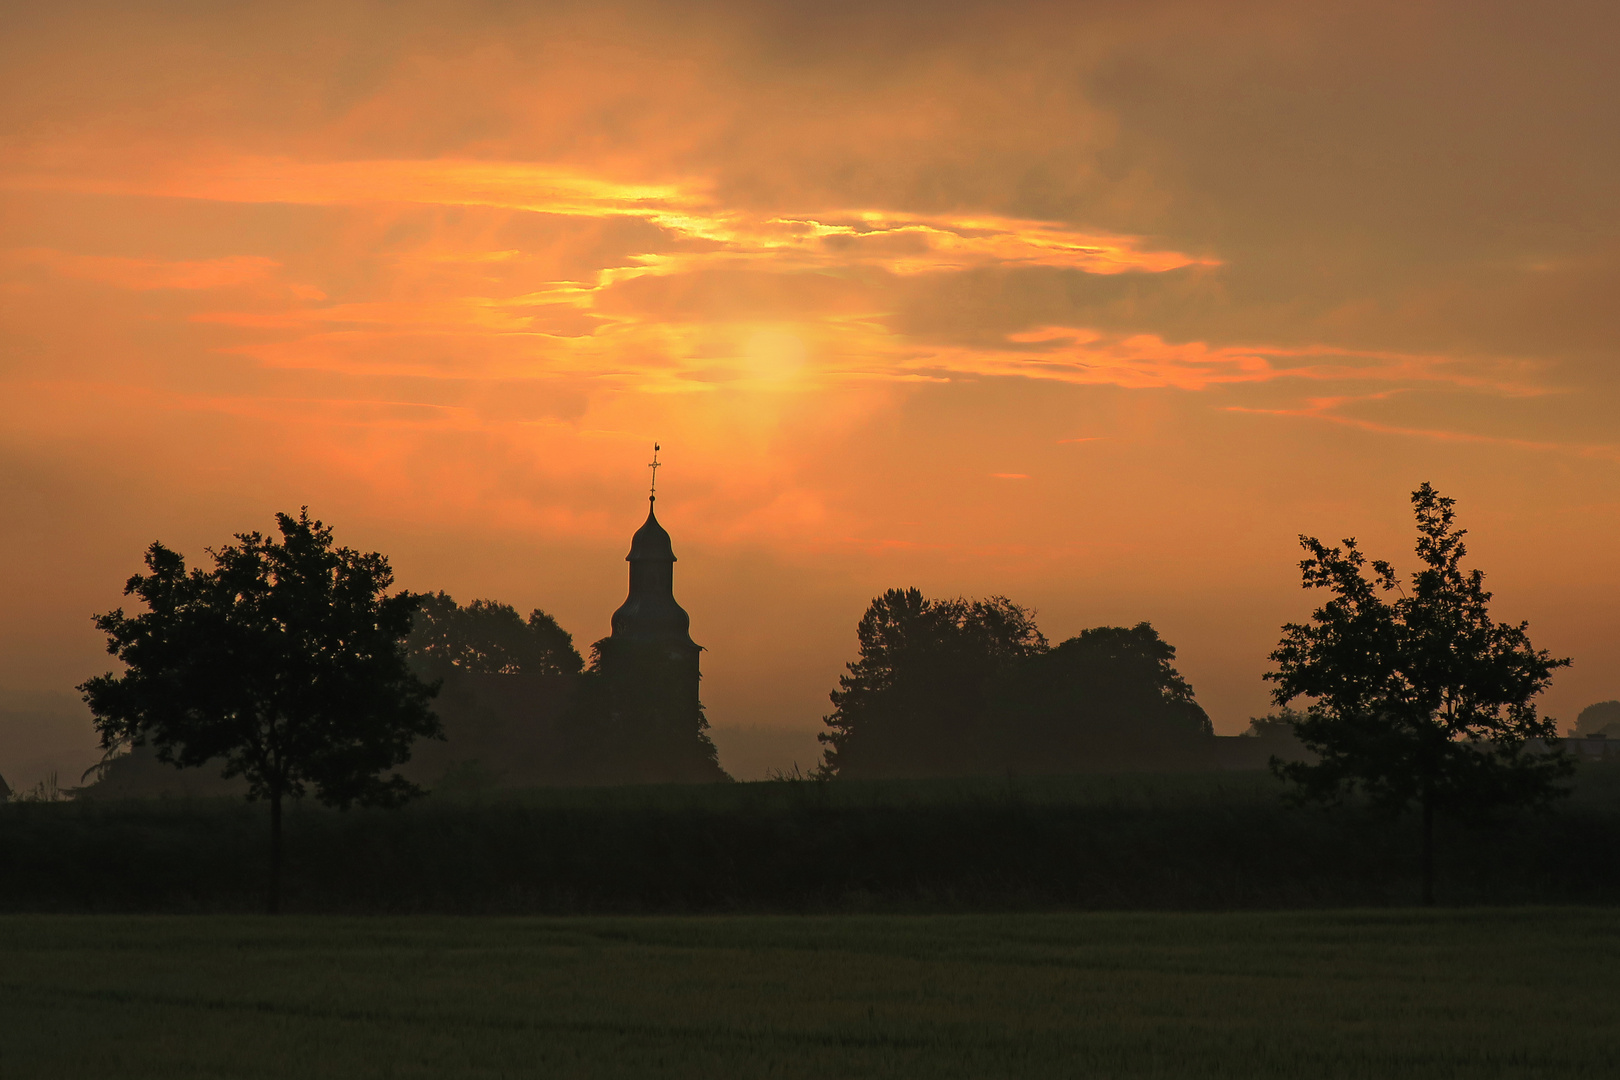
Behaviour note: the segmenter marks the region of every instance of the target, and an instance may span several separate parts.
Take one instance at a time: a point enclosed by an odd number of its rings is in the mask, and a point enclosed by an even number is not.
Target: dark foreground
[[[1614,994],[1620,920],[1604,909],[1477,909],[1471,911],[1171,914],[513,919],[6,916],[0,924],[0,1074],[9,1077],[240,1078],[572,1077],[1587,1077],[1620,1075],[1620,996]]]
[[[637,914],[1289,909],[1405,906],[1419,897],[1416,824],[1349,808],[1332,813],[1284,807],[1279,783],[1263,773],[990,780],[730,784],[495,792],[483,797],[434,795],[401,810],[339,812],[301,805],[288,814],[284,904],[290,912],[337,914]],[[267,858],[266,807],[226,798],[0,806],[0,912],[249,913],[263,909]],[[1574,797],[1553,813],[1474,823],[1440,821],[1438,897],[1443,905],[1620,904],[1620,767],[1584,768]]]

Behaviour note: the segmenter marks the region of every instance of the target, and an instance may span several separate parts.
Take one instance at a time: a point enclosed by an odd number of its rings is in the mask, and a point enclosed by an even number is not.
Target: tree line
[[[612,641],[596,642],[589,666],[553,617],[481,599],[463,607],[446,594],[395,592],[387,558],[335,545],[333,533],[305,512],[277,517],[278,537],[246,532],[210,554],[212,568],[187,568],[181,555],[154,543],[124,591],[147,609],[130,616],[121,609],[95,617],[125,671],[93,677],[81,686],[106,749],[146,745],[158,760],[181,767],[216,763],[269,805],[271,832],[270,904],[277,904],[283,801],[308,795],[332,806],[394,805],[423,792],[396,771],[422,741],[444,738],[433,700],[448,677],[528,674],[580,680],[568,727],[579,735],[556,752],[579,754],[602,780],[651,778],[667,747],[623,722],[624,704],[657,689],[615,684]],[[1390,562],[1368,559],[1352,538],[1335,547],[1303,535],[1302,585],[1328,596],[1307,622],[1285,625],[1268,673],[1277,717],[1304,746],[1308,760],[1271,760],[1297,802],[1365,801],[1392,812],[1418,811],[1425,900],[1433,900],[1434,820],[1441,814],[1473,819],[1506,807],[1545,804],[1561,795],[1573,766],[1533,701],[1567,661],[1532,647],[1526,625],[1494,622],[1482,572],[1462,565],[1467,552],[1452,501],[1424,483],[1412,496],[1420,568],[1403,584]],[[1192,762],[1214,732],[1189,683],[1174,667],[1176,652],[1149,623],[1091,628],[1053,647],[1028,610],[1004,597],[929,599],[915,589],[893,589],[874,599],[857,626],[859,654],[839,681],[826,722],[821,778],[1063,772],[1143,761]],[[699,702],[688,723],[707,754],[687,779],[722,779]]]
[[[1007,599],[928,599],[915,589],[894,589],[873,600],[857,627],[860,654],[831,696],[835,711],[826,718],[824,774],[851,777],[967,775],[988,772],[1064,772],[1140,758],[1145,752],[1172,756],[1214,731],[1190,686],[1172,665],[1175,651],[1147,621],[1132,627],[1097,627],[1052,647],[1034,624],[1034,613]]]

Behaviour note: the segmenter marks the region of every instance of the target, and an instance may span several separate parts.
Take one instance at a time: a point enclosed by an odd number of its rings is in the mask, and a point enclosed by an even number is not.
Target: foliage
[[[1610,700],[1589,705],[1578,714],[1573,734],[1583,735],[1594,735],[1603,734],[1611,738],[1620,739],[1620,701]]]
[[[1029,611],[1005,598],[932,600],[913,589],[891,590],[873,601],[857,627],[860,655],[831,697],[835,708],[820,739],[827,747],[824,770],[845,777],[982,774],[992,772],[1050,773],[1151,761],[1164,765],[1191,764],[1197,746],[1214,732],[1188,683],[1172,666],[1176,651],[1146,622],[1130,627],[1096,627],[1050,649]]]
[[[84,774],[93,781],[74,790],[75,801],[106,800],[125,800],[133,798],[202,798],[227,795],[237,797],[245,795],[248,789],[247,781],[241,776],[225,778],[218,764],[196,768],[177,769],[159,759],[155,747],[144,745],[112,753]]]
[[[68,801],[72,796],[71,790],[64,790],[58,785],[58,773],[52,770],[31,789],[19,792],[12,792],[0,779],[0,802],[5,802],[8,797],[20,802],[41,803],[54,803]]]
[[[246,778],[249,798],[270,802],[273,839],[271,901],[274,908],[279,867],[281,802],[312,790],[319,801],[334,806],[398,804],[419,791],[401,777],[379,775],[408,758],[412,741],[439,731],[427,704],[434,691],[411,673],[401,646],[418,600],[407,593],[387,594],[393,575],[383,555],[333,547],[332,531],[303,511],[297,519],[278,513],[279,540],[255,532],[236,535],[237,543],[210,552],[214,568],[187,570],[182,556],[155,542],[145,554],[149,573],[131,576],[124,592],[144,602],[147,612],[129,617],[120,609],[94,619],[127,671],[92,677],[81,686],[105,748],[127,743],[154,746],[159,760],[182,767],[223,760],[223,776]]]
[[[1473,816],[1500,807],[1543,803],[1557,796],[1573,765],[1563,754],[1529,744],[1557,735],[1554,721],[1538,716],[1533,700],[1550,682],[1553,671],[1570,663],[1533,648],[1525,625],[1493,622],[1482,571],[1463,569],[1465,531],[1455,527],[1454,502],[1424,483],[1412,496],[1418,534],[1416,549],[1421,565],[1405,592],[1389,562],[1368,562],[1352,538],[1339,549],[1302,535],[1309,556],[1300,563],[1305,588],[1327,590],[1333,597],[1313,613],[1309,624],[1287,624],[1272,658],[1278,669],[1266,674],[1278,706],[1305,696],[1311,705],[1294,726],[1302,742],[1320,760],[1273,764],[1280,775],[1296,783],[1303,798],[1332,802],[1353,791],[1392,811],[1418,805],[1424,816],[1425,896],[1430,896],[1432,815],[1440,811]]]
[[[860,654],[831,696],[835,711],[823,720],[830,730],[821,734],[827,769],[842,776],[941,775],[975,770],[982,747],[986,695],[992,680],[1015,662],[1045,650],[1048,644],[1035,625],[1032,613],[1005,598],[929,600],[913,589],[891,589],[873,600],[857,627]]]
[[[481,598],[461,607],[446,592],[421,594],[406,646],[413,663],[424,673],[438,677],[456,670],[472,673],[563,675],[579,674],[584,663],[572,640],[551,615],[536,607],[525,621],[512,606]]]
[[[1000,681],[991,707],[997,724],[995,758],[1021,770],[1056,771],[1081,767],[1087,763],[1127,759],[1180,740],[1213,736],[1213,727],[1186,680],[1173,667],[1175,651],[1148,622],[1131,627],[1099,627],[1089,629],[1049,650],[1033,653],[1011,667]]]

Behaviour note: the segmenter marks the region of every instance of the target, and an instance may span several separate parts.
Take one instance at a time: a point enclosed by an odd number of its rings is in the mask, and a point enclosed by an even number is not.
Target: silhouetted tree
[[[986,694],[993,680],[1012,664],[1047,648],[1030,612],[1004,598],[928,600],[915,588],[890,590],[873,600],[857,627],[860,654],[831,696],[835,710],[823,720],[830,730],[818,736],[826,746],[824,769],[842,776],[943,775],[982,771]]]
[[[471,673],[561,675],[579,674],[584,663],[571,638],[552,616],[536,607],[525,621],[512,606],[489,600],[476,600],[462,608],[445,592],[422,594],[407,643],[408,654],[420,670],[437,678],[457,670]]]
[[[1352,538],[1340,549],[1306,536],[1299,538],[1310,556],[1300,563],[1305,588],[1329,590],[1334,597],[1314,612],[1309,624],[1287,624],[1273,659],[1278,670],[1267,673],[1278,706],[1305,696],[1311,705],[1294,727],[1305,747],[1320,756],[1316,763],[1272,761],[1275,772],[1298,785],[1299,797],[1330,802],[1359,789],[1377,804],[1399,811],[1415,804],[1421,813],[1423,902],[1433,903],[1433,825],[1437,812],[1473,815],[1498,807],[1541,804],[1563,792],[1559,782],[1574,766],[1562,753],[1528,748],[1529,741],[1556,736],[1555,722],[1539,717],[1532,699],[1550,683],[1553,671],[1571,662],[1532,648],[1526,625],[1492,622],[1481,570],[1463,570],[1465,531],[1454,527],[1454,502],[1424,483],[1412,496],[1418,531],[1416,551],[1422,564],[1405,593],[1390,563],[1367,560]]]
[[[1173,666],[1175,651],[1148,622],[1131,627],[1092,627],[1051,649],[1033,652],[1006,670],[993,695],[994,745],[988,752],[1003,765],[1025,771],[1066,771],[1093,765],[1148,761],[1166,762],[1179,756],[1192,760],[1214,729],[1203,709],[1196,703],[1192,688]]]
[[[1610,700],[1589,705],[1578,714],[1574,731],[1578,735],[1594,735],[1603,734],[1612,738],[1620,738],[1620,700]]]
[[[283,799],[301,797],[311,786],[320,802],[339,807],[398,804],[420,791],[398,775],[379,775],[406,760],[413,739],[438,733],[438,722],[427,706],[434,690],[412,674],[402,647],[418,600],[409,593],[387,594],[394,578],[384,555],[333,547],[332,530],[309,518],[306,509],[297,519],[278,513],[279,540],[253,532],[236,535],[237,543],[210,552],[214,568],[187,570],[182,556],[155,542],[145,554],[149,573],[131,576],[124,594],[138,597],[149,610],[131,618],[121,609],[94,618],[127,671],[95,677],[80,685],[105,747],[123,741],[154,746],[161,761],[186,768],[222,758],[224,775],[246,778],[249,798],[268,800],[272,827],[268,909],[279,910]]]

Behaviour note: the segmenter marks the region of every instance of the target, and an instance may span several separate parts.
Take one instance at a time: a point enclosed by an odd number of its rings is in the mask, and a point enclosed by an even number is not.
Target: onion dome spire
[[[655,516],[657,456],[660,447],[655,443],[653,462],[648,466],[652,471],[653,483],[649,493],[649,512],[645,522],[633,537],[627,560],[630,564],[628,598],[612,616],[612,637],[616,639],[693,645],[689,634],[690,617],[673,598],[673,564],[677,561],[669,535]]]

